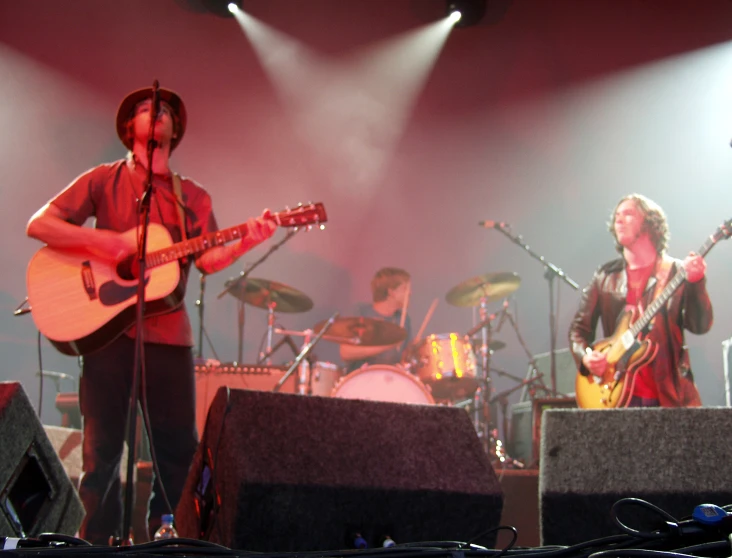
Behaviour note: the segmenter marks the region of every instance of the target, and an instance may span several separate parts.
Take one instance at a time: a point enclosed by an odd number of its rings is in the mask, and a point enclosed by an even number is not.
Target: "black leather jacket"
[[[712,327],[713,313],[711,303],[706,288],[706,278],[694,283],[684,282],[669,299],[653,320],[649,338],[658,344],[659,348],[657,356],[649,365],[658,388],[660,405],[666,407],[701,406],[701,401],[694,383],[687,350],[684,339],[684,329],[696,334],[706,333]],[[624,259],[618,258],[599,267],[589,285],[584,289],[579,308],[572,322],[569,332],[570,346],[579,371],[584,375],[590,373],[581,362],[586,348],[596,340],[595,333],[598,321],[602,323],[604,337],[610,336],[615,329],[618,317],[625,308],[627,292],[627,278]],[[643,296],[645,308],[654,298],[657,277],[651,276]],[[681,265],[681,260],[673,260],[668,278],[669,282]]]

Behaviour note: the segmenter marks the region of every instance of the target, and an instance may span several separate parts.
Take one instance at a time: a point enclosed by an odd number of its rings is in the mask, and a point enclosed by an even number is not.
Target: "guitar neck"
[[[206,250],[213,247],[222,245],[235,240],[246,237],[248,228],[246,222],[239,225],[210,233],[186,240],[147,254],[146,259],[146,267],[151,268],[156,267]]]
[[[653,318],[673,294],[681,285],[686,279],[686,273],[685,268],[681,267],[663,290],[649,305],[641,317],[631,326],[630,330],[635,337],[645,329]],[[704,257],[711,249],[715,245],[717,241],[714,237],[709,237],[697,253]]]

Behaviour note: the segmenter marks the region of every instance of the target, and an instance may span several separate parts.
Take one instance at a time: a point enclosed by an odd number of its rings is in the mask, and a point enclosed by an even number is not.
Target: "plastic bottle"
[[[158,540],[176,538],[179,536],[174,526],[174,514],[163,514],[161,520],[162,518],[162,523],[159,529],[155,532],[154,536],[154,540]]]

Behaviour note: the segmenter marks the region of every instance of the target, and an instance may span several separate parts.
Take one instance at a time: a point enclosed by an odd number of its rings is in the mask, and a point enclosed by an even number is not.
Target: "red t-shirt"
[[[627,305],[626,309],[640,307],[641,312],[646,309],[642,307],[643,295],[648,282],[655,269],[655,263],[645,267],[636,269],[627,269],[628,290],[626,299]],[[658,398],[658,390],[649,366],[644,366],[636,371],[634,387],[632,395],[647,398]]]
[[[124,232],[137,226],[138,220],[137,201],[143,193],[148,173],[142,165],[136,164],[133,157],[115,162],[101,165],[89,170],[76,179],[50,202],[67,214],[69,222],[81,226],[91,217],[95,218],[95,228]],[[144,324],[144,338],[146,342],[186,346],[194,346],[194,339],[190,322],[185,306],[181,305],[170,313],[146,318]],[[188,239],[218,230],[209,194],[192,180],[181,177],[181,186]],[[153,175],[154,194],[151,205],[150,222],[164,225],[171,235],[173,242],[181,242],[180,220],[176,205],[171,175]],[[185,286],[191,265],[190,258],[181,267],[182,278]],[[135,325],[125,332],[131,337],[135,337]]]

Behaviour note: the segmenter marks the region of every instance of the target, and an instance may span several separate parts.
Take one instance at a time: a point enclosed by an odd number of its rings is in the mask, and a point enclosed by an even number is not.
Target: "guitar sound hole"
[[[136,280],[138,277],[138,262],[133,254],[120,261],[117,266],[117,272],[120,278],[124,280]]]

